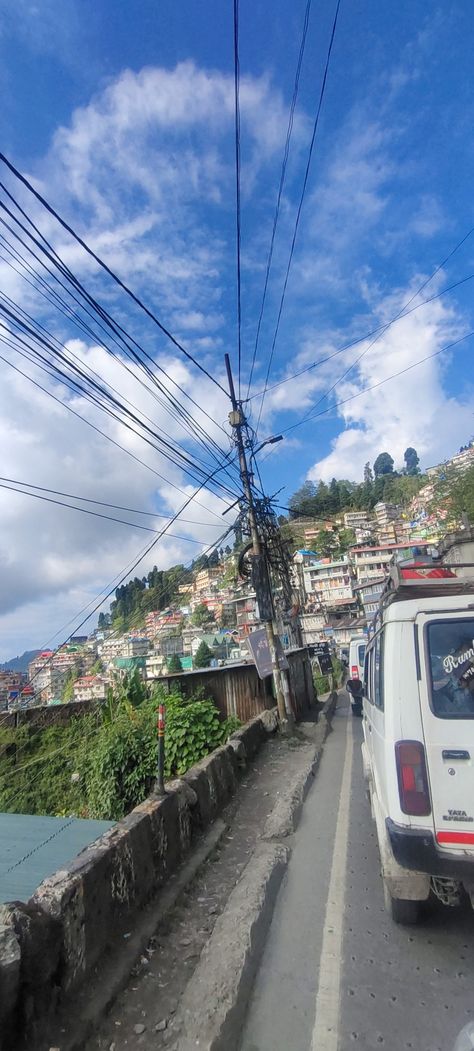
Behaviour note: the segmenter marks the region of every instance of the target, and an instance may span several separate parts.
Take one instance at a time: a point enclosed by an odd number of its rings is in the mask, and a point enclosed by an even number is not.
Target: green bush
[[[83,773],[90,816],[98,818],[121,818],[149,794],[156,776],[157,758],[157,707],[160,702],[166,704],[165,761],[165,778],[169,779],[183,774],[193,765],[226,740],[239,724],[235,719],[220,721],[217,709],[210,699],[186,699],[175,693],[166,697],[158,690],[154,696],[135,709],[123,709],[112,723],[104,724],[97,738],[84,761]]]
[[[157,756],[157,708],[159,703],[166,704],[165,778],[182,775],[187,769],[225,741],[240,724],[235,718],[222,721],[212,700],[200,697],[187,700],[177,692],[166,696],[160,688],[137,704],[136,690],[132,690],[134,704],[122,685],[122,689],[109,696],[106,703],[95,713],[74,718],[68,725],[51,727],[40,731],[26,727],[0,732],[0,810],[20,813],[80,816],[119,820],[149,794],[156,776]]]

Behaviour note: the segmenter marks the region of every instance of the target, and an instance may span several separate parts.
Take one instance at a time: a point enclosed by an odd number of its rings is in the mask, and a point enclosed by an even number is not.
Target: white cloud
[[[196,488],[158,453],[83,399],[71,395],[41,375],[41,382],[121,445],[150,465],[151,471],[141,466],[5,365],[0,388],[0,435],[3,476],[132,508],[172,515]],[[0,631],[2,638],[0,659],[11,656],[11,642],[21,632],[22,610],[26,609],[23,639],[27,645],[27,624],[38,616],[38,631],[45,639],[68,617],[75,615],[82,603],[77,603],[77,589],[93,595],[125,568],[152,539],[152,534],[78,513],[0,488]],[[137,571],[141,575],[155,563],[162,567],[189,560],[217,538],[228,522],[218,518],[228,501],[203,490],[182,515],[196,524],[178,520],[169,532],[200,540],[196,545],[164,536]],[[172,440],[183,441],[183,429],[138,382],[136,366],[130,364],[131,376],[100,346],[91,347],[77,340],[68,348],[118,390]],[[198,379],[182,363],[169,358],[161,361],[170,376],[183,385],[198,403],[205,401],[211,420],[187,402],[186,407],[213,438],[229,449],[228,441],[213,421],[225,418],[226,403],[219,391]],[[89,508],[160,530],[165,520],[105,509],[89,504]],[[201,455],[211,463],[207,453],[194,443],[194,459]],[[20,366],[35,376],[32,365]]]
[[[437,351],[468,331],[463,319],[442,300],[438,300],[394,324],[370,347],[370,339],[344,356],[346,368],[363,352],[363,357],[356,369],[338,385],[333,397],[342,400],[382,381],[382,385],[335,409],[345,427],[332,443],[332,451],[313,465],[307,476],[313,480],[328,480],[334,476],[360,480],[366,460],[373,462],[379,452],[388,451],[393,456],[397,468],[403,467],[403,453],[408,444],[415,447],[425,467],[446,457],[449,452],[453,452],[471,435],[474,404],[472,384],[466,385],[464,396],[456,398],[447,394],[445,388],[451,363],[456,353],[465,353],[468,344],[460,344],[459,351],[448,351],[385,383],[387,378]],[[381,323],[392,317],[412,293],[411,289],[402,294],[387,297],[379,303],[378,315]],[[341,361],[337,374],[342,374],[344,367]]]

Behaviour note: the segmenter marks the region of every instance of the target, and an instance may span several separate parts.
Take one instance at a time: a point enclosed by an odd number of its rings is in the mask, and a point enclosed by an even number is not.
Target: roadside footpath
[[[287,840],[296,827],[304,798],[313,781],[337,696],[327,696],[319,715],[315,710],[288,738],[276,736],[268,740],[247,771],[234,798],[221,814],[214,831],[214,849],[157,927],[125,987],[94,1036],[87,1042],[86,1051],[122,1051],[134,1048],[149,1051],[164,1047],[185,1050],[196,1047],[231,1050],[235,1043],[272,914],[274,904],[290,855]],[[69,1047],[71,1033],[64,1033]]]

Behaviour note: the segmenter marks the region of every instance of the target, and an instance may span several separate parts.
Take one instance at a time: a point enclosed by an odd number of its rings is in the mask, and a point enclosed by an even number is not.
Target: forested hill
[[[376,503],[382,501],[398,504],[403,506],[409,503],[423,485],[428,481],[427,477],[419,473],[417,464],[418,458],[415,450],[406,450],[413,452],[417,462],[403,473],[393,471],[393,460],[388,453],[383,453],[376,459],[373,471],[369,462],[365,465],[363,482],[357,483],[345,479],[339,480],[333,478],[329,485],[323,482],[306,482],[288,501],[291,516],[302,515],[326,517],[349,510],[372,510]]]
[[[112,624],[116,630],[125,630],[132,626],[139,626],[143,624],[147,613],[154,610],[164,610],[178,598],[178,588],[192,581],[196,571],[208,565],[216,565],[227,555],[231,555],[231,548],[227,546],[225,550],[213,551],[207,556],[201,556],[194,561],[191,567],[186,567],[180,564],[165,570],[159,570],[156,566],[143,578],[136,577],[115,590],[115,598],[110,607],[110,614],[99,614],[99,627],[107,627]]]

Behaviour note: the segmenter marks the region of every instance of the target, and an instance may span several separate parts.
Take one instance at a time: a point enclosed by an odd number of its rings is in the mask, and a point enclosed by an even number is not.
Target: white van
[[[351,706],[353,716],[362,715],[363,684],[365,656],[367,639],[364,634],[351,637],[349,645],[349,656],[348,677],[346,681],[346,688],[350,695]]]
[[[365,663],[363,713],[363,760],[378,837],[386,905],[396,922],[416,923],[420,905],[432,892],[447,905],[457,905],[463,887],[474,903],[474,565],[471,578],[458,576],[465,568],[435,564],[401,563],[391,568],[390,578],[371,628]]]

